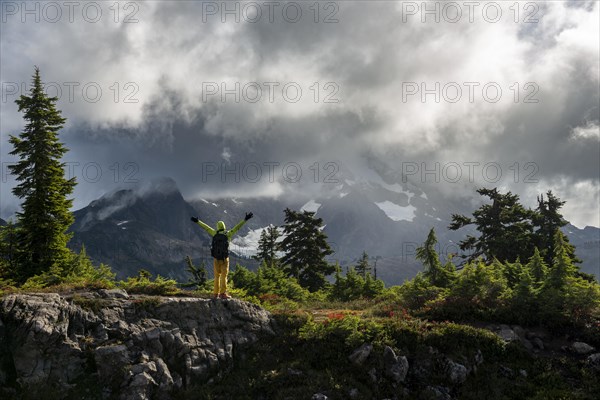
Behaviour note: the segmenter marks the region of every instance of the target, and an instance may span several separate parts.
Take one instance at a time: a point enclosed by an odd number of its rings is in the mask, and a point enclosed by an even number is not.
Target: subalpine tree
[[[270,226],[262,230],[260,238],[258,243],[257,254],[253,258],[258,261],[265,262],[265,264],[271,267],[275,267],[278,264],[279,260],[277,257],[278,244],[277,241],[280,236],[279,230],[276,226],[270,225]]]
[[[519,202],[519,197],[509,192],[504,194],[495,189],[480,188],[476,191],[481,195],[487,197],[491,200],[492,204],[485,204],[475,211],[472,218],[456,214],[452,215],[452,222],[448,229],[457,230],[465,226],[473,224],[480,233],[479,237],[468,235],[459,245],[462,251],[470,253],[465,258],[469,261],[473,261],[481,257],[486,261],[491,261],[494,257],[501,261],[515,262],[519,258],[526,261],[533,253],[533,227],[532,220],[534,212],[523,207]]]
[[[66,179],[64,175],[64,164],[60,160],[68,149],[59,141],[58,134],[65,121],[55,104],[58,98],[46,96],[39,71],[36,66],[29,95],[22,95],[16,101],[19,112],[23,112],[26,123],[25,127],[18,137],[11,135],[9,141],[15,148],[9,153],[19,157],[19,161],[8,167],[19,183],[12,191],[18,198],[23,199],[22,209],[17,215],[19,228],[18,235],[19,248],[17,280],[21,282],[32,276],[51,270],[59,271],[68,265],[72,256],[67,244],[72,234],[67,232],[74,219],[71,213],[72,200],[66,197],[72,193],[76,178]]]
[[[193,261],[189,255],[187,255],[184,260],[186,267],[186,271],[191,275],[187,282],[181,286],[186,287],[193,287],[197,289],[201,289],[205,287],[207,282],[207,273],[205,263],[203,262],[198,266],[194,265]]]
[[[357,264],[354,268],[355,268],[356,273],[360,275],[361,277],[366,278],[366,275],[371,273],[369,272],[372,268],[369,263],[369,259],[368,254],[364,250]]]
[[[438,286],[446,284],[445,274],[437,252],[436,253],[435,247],[437,240],[434,229],[432,228],[429,233],[427,238],[424,244],[416,249],[416,259],[422,262],[425,268],[424,275],[432,284]]]
[[[560,230],[556,230],[554,237],[554,246],[553,250],[555,255],[551,268],[550,268],[546,278],[545,285],[554,289],[561,290],[565,288],[568,278],[574,276],[577,271],[577,269],[572,262],[568,252],[568,243],[566,240],[565,236]]]
[[[529,260],[526,266],[530,273],[534,283],[537,285],[539,285],[544,282],[548,273],[548,267],[541,255],[537,247],[535,247],[533,256]]]
[[[547,265],[551,265],[555,257],[554,250],[554,235],[557,230],[568,224],[568,221],[561,215],[560,210],[565,203],[553,194],[551,190],[546,193],[546,199],[543,194],[537,198],[538,205],[534,213],[533,222],[536,228],[534,235],[534,241]],[[574,246],[570,244],[568,238],[564,237],[565,249],[569,257],[573,263],[581,263],[582,261],[576,257]]]
[[[524,268],[520,270],[518,281],[515,286],[512,293],[512,301],[513,311],[520,320],[531,322],[533,318],[536,318],[537,297],[536,293],[535,282],[528,268]]]
[[[327,237],[322,231],[323,219],[315,217],[315,213],[307,211],[297,212],[288,208],[284,210],[285,216],[285,224],[283,228],[284,238],[279,245],[284,254],[281,261],[287,274],[298,279],[300,285],[312,291],[325,287],[326,281],[325,277],[336,271],[335,267],[327,262],[325,257],[333,253],[327,241]]]

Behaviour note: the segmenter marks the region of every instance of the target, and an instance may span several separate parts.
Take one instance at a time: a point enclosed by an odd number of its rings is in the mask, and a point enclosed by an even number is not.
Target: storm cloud
[[[501,2],[360,2],[244,2],[150,1],[81,3],[71,11],[59,1],[60,19],[48,1],[39,3],[39,15],[24,12],[22,2],[2,2],[1,67],[2,218],[13,213],[18,203],[9,192],[15,181],[7,175],[4,164],[11,161],[8,134],[17,134],[24,124],[13,100],[26,91],[35,64],[40,67],[49,94],[60,94],[58,105],[68,121],[61,138],[71,150],[66,158],[79,183],[75,195],[77,209],[108,191],[157,176],[173,176],[185,197],[310,196],[334,188],[326,177],[371,176],[373,162],[404,175],[413,182],[452,198],[471,197],[477,185],[496,186],[519,193],[531,207],[537,195],[550,189],[567,202],[564,215],[577,226],[600,225],[598,209],[600,157],[599,108],[599,6],[597,1]]]

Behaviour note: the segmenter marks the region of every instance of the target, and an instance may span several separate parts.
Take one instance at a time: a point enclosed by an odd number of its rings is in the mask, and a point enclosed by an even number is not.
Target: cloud
[[[239,22],[221,9],[223,2],[135,2],[137,23],[122,23],[134,9],[120,9],[118,24],[112,11],[102,3],[104,17],[93,25],[79,17],[72,23],[62,20],[57,23],[23,23],[12,17],[2,24],[2,84],[29,82],[33,64],[39,65],[46,82],[57,82],[63,93],[58,104],[69,121],[63,133],[73,161],[99,164],[104,175],[97,183],[80,173],[75,205],[79,206],[118,185],[129,185],[125,177],[144,179],[156,176],[174,176],[185,196],[306,195],[322,191],[323,166],[330,161],[341,168],[362,169],[372,157],[399,171],[410,162],[428,168],[462,165],[463,177],[469,172],[465,164],[479,163],[474,180],[432,182],[419,176],[416,182],[455,198],[473,195],[476,185],[499,185],[530,199],[552,186],[567,203],[567,217],[578,225],[599,224],[586,210],[597,210],[598,187],[599,5],[595,1],[576,2],[519,3],[519,14],[502,2],[501,19],[493,23],[494,9],[483,3],[472,11],[472,23],[465,5],[458,23],[447,22],[455,15],[441,2],[439,18],[422,12],[420,2],[352,2],[320,3],[318,15],[303,2],[300,21],[291,22],[293,8],[282,3],[273,10],[271,22],[266,8],[257,23],[247,22],[254,15],[246,3],[239,3]],[[8,161],[7,133],[17,133],[23,123],[12,101],[17,95],[4,89],[1,114],[2,158]],[[243,170],[257,163],[268,176],[266,164],[279,163],[276,179],[222,179],[221,163]],[[280,170],[291,161],[301,166],[304,180],[290,184]],[[483,167],[491,162],[502,166],[502,178],[494,183],[485,177]],[[3,216],[13,201],[2,185]],[[69,82],[77,82],[71,102],[67,95]],[[94,90],[100,87],[102,97],[93,103]],[[207,169],[215,163],[219,170],[207,177]],[[320,173],[315,183],[314,175],[316,162]],[[533,180],[523,182],[535,170]],[[523,22],[528,16],[538,22]],[[324,23],[328,17],[339,22]]]

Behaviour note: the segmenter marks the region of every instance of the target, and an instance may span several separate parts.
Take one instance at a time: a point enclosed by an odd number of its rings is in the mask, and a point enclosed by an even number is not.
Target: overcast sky
[[[58,106],[68,121],[60,136],[70,150],[65,160],[79,183],[74,194],[77,209],[108,191],[156,176],[172,176],[186,197],[309,196],[318,192],[329,174],[342,178],[345,171],[368,177],[374,160],[393,170],[404,171],[413,182],[435,186],[448,196],[472,196],[477,185],[496,186],[519,193],[526,204],[533,207],[537,195],[550,189],[567,202],[563,214],[577,226],[600,226],[599,11],[598,1],[496,2],[426,2],[385,1],[323,1],[293,2],[108,1],[76,2],[1,2],[1,127],[2,186],[0,216],[9,217],[19,204],[9,191],[15,182],[5,168],[10,162],[8,136],[20,132],[24,123],[13,100],[27,92],[34,65],[39,66],[49,95],[59,95]],[[241,173],[237,183],[234,171],[221,177],[224,168]],[[293,182],[298,169],[303,173],[299,182]]]

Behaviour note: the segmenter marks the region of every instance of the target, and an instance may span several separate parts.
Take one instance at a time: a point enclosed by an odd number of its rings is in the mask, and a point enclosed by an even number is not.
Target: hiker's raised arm
[[[208,225],[196,217],[190,217],[191,221],[197,224],[205,230],[209,235],[214,236],[216,233],[216,231]]]
[[[228,234],[229,240],[247,221],[253,217],[253,213],[251,212],[247,213],[244,219],[242,220],[230,230],[229,229]]]

